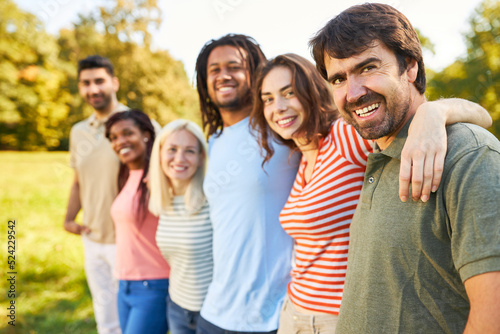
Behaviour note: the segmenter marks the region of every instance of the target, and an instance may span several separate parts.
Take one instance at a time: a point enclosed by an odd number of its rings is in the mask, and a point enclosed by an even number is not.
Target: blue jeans
[[[169,295],[167,298],[167,316],[170,332],[170,334],[195,334],[196,330],[197,322],[201,312],[190,311],[183,308],[175,303],[171,299]]]
[[[119,280],[118,299],[118,313],[122,334],[140,334],[144,333],[153,334],[166,334],[168,331],[168,325],[166,316],[167,308],[166,298],[168,294],[169,279],[158,279],[156,280],[141,280],[137,281]]]
[[[198,320],[197,328],[196,330],[196,334],[276,334],[277,330],[272,331],[268,332],[245,332],[233,331],[225,330],[219,327],[218,327],[204,319],[204,318],[200,316]]]

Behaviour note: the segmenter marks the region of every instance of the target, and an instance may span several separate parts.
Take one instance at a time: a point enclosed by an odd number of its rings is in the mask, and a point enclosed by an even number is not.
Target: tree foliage
[[[110,58],[115,67],[115,74],[120,80],[119,100],[130,107],[142,109],[161,124],[182,117],[199,122],[197,94],[189,82],[182,63],[172,58],[167,51],[150,51],[151,33],[159,26],[161,14],[156,0],[112,0],[113,4],[103,7],[85,16],[81,16],[72,29],[61,30],[57,37],[47,34],[42,25],[34,16],[22,11],[10,0],[1,0],[0,5],[0,103],[0,149],[15,149],[26,150],[45,149],[54,150],[67,149],[69,133],[72,125],[91,114],[92,110],[79,96],[77,86],[77,61],[90,55],[99,54]]]
[[[67,65],[58,59],[58,47],[54,38],[45,33],[41,24],[33,15],[23,12],[10,0],[0,1],[0,134],[0,147],[31,150],[41,146],[50,148],[59,147],[64,136],[62,129],[65,125],[69,110],[68,105],[71,100],[71,95],[66,91],[59,89],[66,80],[67,72]]]
[[[110,58],[115,66],[115,72],[120,81],[119,100],[130,107],[142,109],[161,124],[181,117],[200,122],[196,92],[189,82],[182,63],[172,58],[166,50],[151,51],[151,36],[161,23],[161,13],[156,0],[108,0],[107,5],[79,18],[72,29],[61,30],[58,37],[47,34],[41,22],[33,15],[20,10],[12,0],[0,0],[0,149],[35,150],[43,149],[54,150],[67,149],[71,126],[89,115],[93,111],[79,96],[77,88],[77,61],[90,55],[99,54]],[[500,138],[500,2],[496,0],[484,0],[470,18],[470,30],[465,36],[468,49],[465,57],[459,59],[439,73],[428,71],[428,97],[433,100],[442,97],[462,97],[479,103],[489,110],[494,120],[491,131]],[[433,52],[433,46],[429,39],[419,34],[423,47]]]
[[[486,0],[477,7],[470,19],[470,31],[465,36],[467,47],[467,55],[463,59],[459,59],[439,73],[430,73],[428,94],[430,99],[453,96],[467,99],[479,103],[489,111],[493,119],[494,123],[490,130],[500,139],[500,103],[499,99],[500,93],[500,2],[496,0]]]

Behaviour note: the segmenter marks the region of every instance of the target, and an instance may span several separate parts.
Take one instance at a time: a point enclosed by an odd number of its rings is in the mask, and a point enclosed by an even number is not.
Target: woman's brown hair
[[[296,95],[304,110],[304,118],[303,122],[297,131],[305,140],[304,145],[312,144],[318,148],[319,140],[327,135],[331,124],[335,120],[339,117],[338,111],[334,105],[330,89],[327,83],[318,72],[313,64],[306,59],[298,55],[289,53],[278,56],[259,67],[254,88],[254,101],[253,108],[250,119],[250,124],[255,131],[260,147],[265,151],[263,165],[274,155],[274,150],[270,142],[274,140],[287,146],[293,150],[297,150],[297,146],[293,140],[285,140],[273,131],[268,125],[264,115],[264,106],[261,97],[263,81],[272,69],[279,67],[284,67],[290,70],[292,75],[291,85],[293,93]]]

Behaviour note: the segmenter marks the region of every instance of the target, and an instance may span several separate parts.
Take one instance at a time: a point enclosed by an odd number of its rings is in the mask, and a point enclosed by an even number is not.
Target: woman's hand
[[[487,128],[492,125],[492,120],[487,110],[475,103],[457,98],[427,102],[419,106],[410,126],[407,140],[401,154],[401,161],[399,181],[399,196],[404,203],[409,197],[409,186],[411,180],[412,199],[416,201],[420,199],[424,202],[428,201],[431,191],[435,192],[440,184],[443,171],[447,147],[446,125],[453,124],[457,122],[469,122]]]
[[[445,113],[440,105],[432,102],[428,102],[419,106],[410,126],[407,140],[401,153],[401,162],[399,180],[399,193],[400,199],[404,202],[409,198],[409,186],[411,180],[411,198],[417,202],[420,198],[424,203],[429,199],[430,193],[436,191],[440,183],[442,175],[447,146],[446,123]]]

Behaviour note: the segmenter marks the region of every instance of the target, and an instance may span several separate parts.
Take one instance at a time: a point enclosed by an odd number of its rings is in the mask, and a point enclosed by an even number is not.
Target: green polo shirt
[[[398,196],[398,183],[401,151],[406,140],[410,122],[408,122],[388,148],[382,152],[376,148],[374,153],[369,155],[363,188],[358,206],[352,221],[346,282],[340,312],[337,333],[462,333],[469,313],[469,303],[463,282],[472,276],[487,272],[500,270],[500,142],[487,131],[474,125],[459,123],[448,127],[448,148],[442,180],[437,192],[432,194],[427,203],[411,201],[401,202]]]

